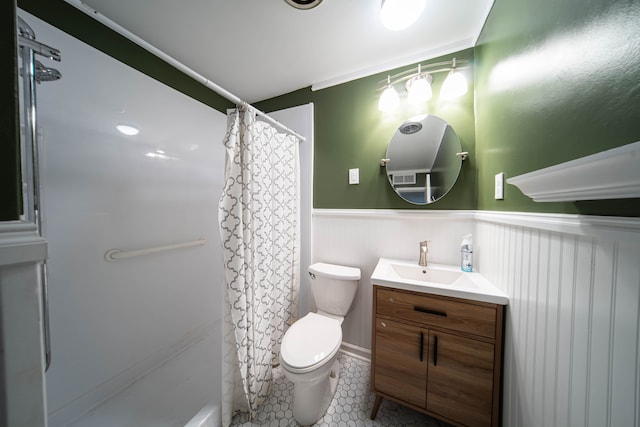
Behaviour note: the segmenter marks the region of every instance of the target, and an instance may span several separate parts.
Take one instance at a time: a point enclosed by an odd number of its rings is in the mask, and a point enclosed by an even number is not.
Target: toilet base
[[[330,375],[330,396],[329,403],[330,403],[334,396],[336,391],[340,373],[340,365],[338,361],[339,360],[336,360],[333,365],[329,377]]]
[[[339,379],[340,367],[337,357],[327,376],[313,383],[306,382],[294,383],[294,391],[293,414],[294,418],[299,424],[304,426],[311,425],[323,417],[331,402],[333,400]]]

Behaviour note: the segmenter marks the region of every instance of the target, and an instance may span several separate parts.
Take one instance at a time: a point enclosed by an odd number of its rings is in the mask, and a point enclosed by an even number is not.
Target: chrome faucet
[[[428,245],[429,241],[424,241],[420,242],[420,253],[418,265],[426,267],[427,265],[427,259]]]

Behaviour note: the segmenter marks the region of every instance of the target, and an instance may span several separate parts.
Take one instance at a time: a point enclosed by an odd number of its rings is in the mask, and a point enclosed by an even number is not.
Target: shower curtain
[[[299,177],[298,140],[294,136],[280,134],[270,124],[257,120],[250,107],[243,106],[229,112],[227,131],[224,140],[226,150],[225,185],[219,205],[219,222],[223,251],[226,288],[224,306],[224,341],[222,407],[222,425],[228,426],[233,415],[239,411],[248,412],[253,420],[257,408],[268,394],[272,377],[272,365],[277,362],[282,337],[289,325],[295,320],[299,282]]]

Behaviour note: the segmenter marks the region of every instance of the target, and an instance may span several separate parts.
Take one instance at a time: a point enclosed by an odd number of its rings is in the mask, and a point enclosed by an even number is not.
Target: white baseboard
[[[352,357],[365,361],[369,363],[371,362],[371,350],[352,344],[343,341],[341,344],[341,351],[346,354]]]

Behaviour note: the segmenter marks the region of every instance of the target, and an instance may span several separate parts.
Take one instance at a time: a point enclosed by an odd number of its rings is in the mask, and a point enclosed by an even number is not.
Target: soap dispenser
[[[461,245],[461,267],[462,271],[467,272],[471,272],[473,268],[473,251],[472,236],[473,235],[469,234],[464,236]]]

